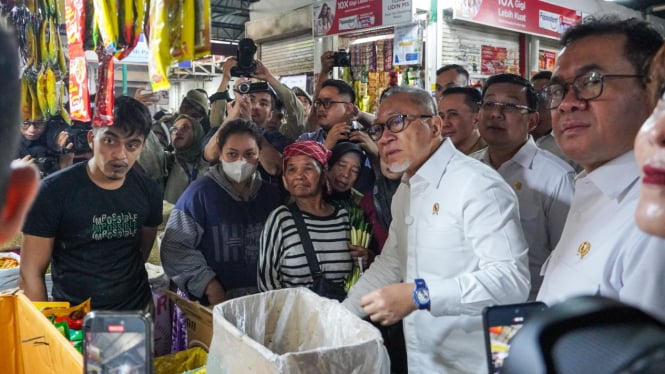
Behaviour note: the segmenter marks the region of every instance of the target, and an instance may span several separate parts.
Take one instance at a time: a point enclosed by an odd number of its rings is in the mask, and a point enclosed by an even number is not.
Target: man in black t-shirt
[[[162,217],[161,191],[155,183],[132,168],[150,130],[151,120],[149,110],[134,98],[118,97],[115,103],[113,126],[95,128],[87,134],[93,155],[90,160],[44,178],[37,198],[25,222],[21,257],[20,286],[31,300],[47,300],[44,275],[50,261],[53,281],[53,298],[77,304],[91,296],[93,309],[135,310],[144,309],[151,304],[151,295],[144,263],[148,256]]]

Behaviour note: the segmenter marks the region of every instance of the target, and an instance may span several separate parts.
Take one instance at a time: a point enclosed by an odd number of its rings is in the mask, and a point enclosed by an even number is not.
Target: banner
[[[380,26],[389,26],[411,22],[413,18],[413,11],[412,0],[328,0],[313,3],[313,32],[315,37],[331,35]]]
[[[582,12],[562,7],[538,0],[455,0],[452,18],[464,20],[523,33],[531,34],[558,39],[566,29],[582,20]]]
[[[557,54],[553,51],[540,49],[539,52],[538,68],[540,71],[544,70],[553,71]]]
[[[418,65],[422,63],[423,41],[423,34],[422,30],[418,24],[395,27],[395,34],[393,46],[393,53],[394,57],[393,65]]]

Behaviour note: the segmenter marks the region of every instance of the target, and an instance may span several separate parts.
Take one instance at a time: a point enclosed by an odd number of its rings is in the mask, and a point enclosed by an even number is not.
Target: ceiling
[[[211,0],[211,36],[212,40],[235,42],[244,37],[245,26],[245,22],[249,21],[250,4],[258,2],[260,0]]]
[[[665,18],[665,0],[612,0],[616,3],[627,7],[636,10],[643,12],[643,14],[652,14],[660,18]]]

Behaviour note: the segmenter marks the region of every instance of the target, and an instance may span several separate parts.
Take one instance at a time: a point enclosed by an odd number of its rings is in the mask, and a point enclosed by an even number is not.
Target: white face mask
[[[257,166],[256,164],[249,163],[243,159],[232,162],[228,162],[221,160],[223,170],[227,177],[233,181],[240,183],[244,182],[252,176],[256,170]]]

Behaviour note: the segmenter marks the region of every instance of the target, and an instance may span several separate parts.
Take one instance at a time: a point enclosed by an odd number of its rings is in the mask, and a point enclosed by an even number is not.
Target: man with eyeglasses
[[[59,116],[48,120],[24,120],[20,126],[20,132],[22,136],[16,158],[33,163],[39,168],[42,177],[49,175],[72,164],[74,159],[73,146],[69,139],[69,135],[66,130],[67,126]]]
[[[456,150],[449,139],[442,137],[442,119],[436,115],[437,105],[428,91],[408,86],[399,86],[391,89],[378,108],[377,117],[369,132],[378,145],[382,161],[393,174],[403,172],[402,182],[394,196],[392,206],[393,217],[388,238],[381,253],[350,291],[344,305],[359,316],[369,315],[370,320],[389,326],[403,319],[409,373],[477,373],[485,370],[482,325],[480,315],[484,307],[492,304],[521,302],[526,300],[530,286],[526,244],[519,221],[517,197],[497,172]]]
[[[548,96],[543,90],[545,86],[549,84],[552,74],[550,71],[540,71],[531,78],[531,82],[538,95],[539,100],[538,111],[539,117],[538,124],[530,133],[536,143],[540,148],[550,152],[570,165],[574,169],[576,173],[581,171],[582,167],[564,155],[561,151],[556,142],[552,133],[552,122],[550,110],[544,103]]]
[[[438,113],[443,122],[442,135],[449,138],[458,150],[467,155],[471,154],[486,147],[487,145],[480,135],[478,128],[478,113],[481,96],[480,92],[474,88],[466,87],[451,87],[443,91],[438,102]]]
[[[574,171],[570,166],[551,153],[541,150],[529,135],[538,122],[538,97],[534,88],[526,79],[514,74],[500,74],[489,77],[483,89],[479,126],[481,136],[486,140],[488,147],[471,155],[497,171],[515,191],[519,202],[520,221],[529,247],[528,257],[531,280],[530,300],[535,300],[542,280],[540,273],[541,267],[559,240],[572,199]]]
[[[636,163],[633,148],[634,139],[641,125],[649,116],[653,108],[647,88],[650,61],[663,42],[661,35],[646,22],[635,19],[620,20],[616,18],[589,19],[569,29],[562,37],[561,44],[564,48],[556,62],[551,81],[544,91],[549,95],[546,105],[552,110],[552,123],[554,136],[561,150],[584,168],[576,180],[575,192],[563,233],[554,251],[543,267],[544,280],[537,298],[547,303],[554,303],[576,295],[601,295],[634,305],[660,318],[665,318],[665,288],[662,283],[665,272],[665,240],[647,234],[639,230],[634,221],[634,214],[638,200],[640,172]]]

